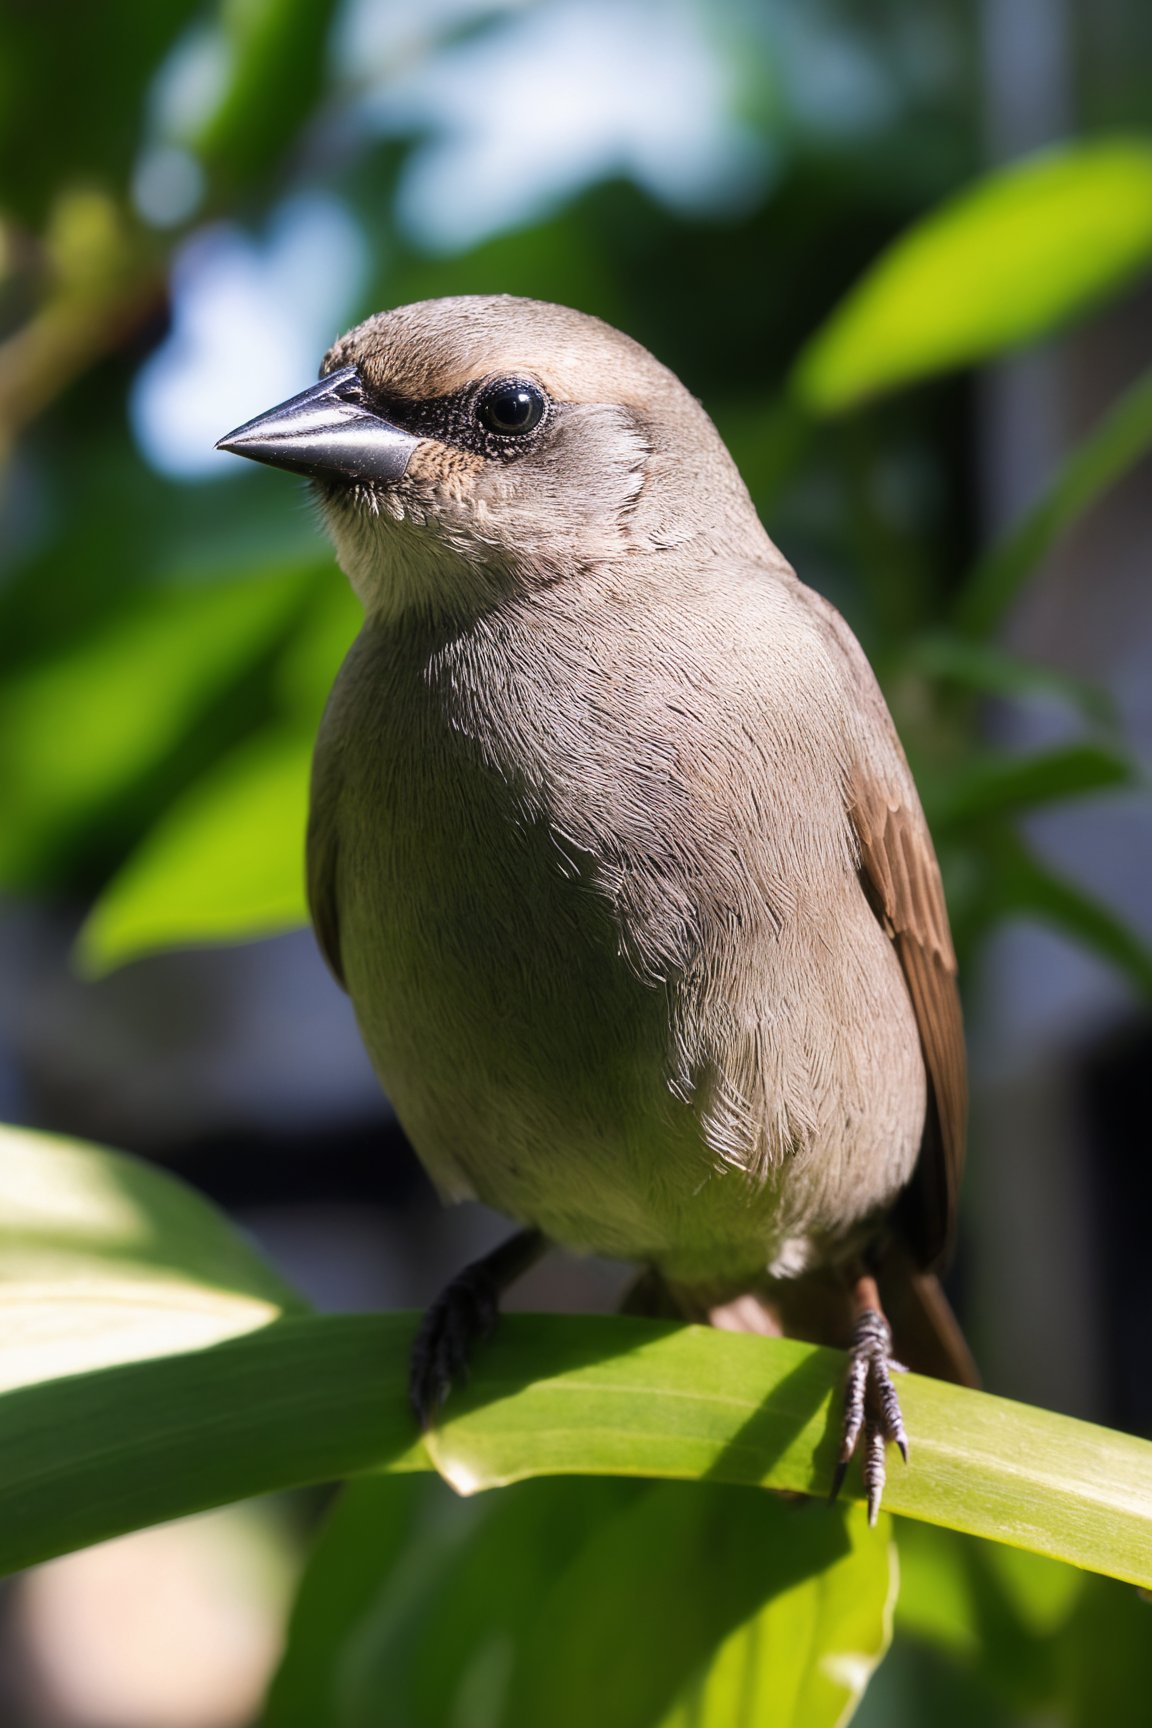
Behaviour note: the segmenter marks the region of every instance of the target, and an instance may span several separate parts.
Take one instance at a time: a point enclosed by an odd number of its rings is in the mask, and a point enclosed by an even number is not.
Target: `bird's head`
[[[593,317],[559,306],[508,296],[466,297],[416,303],[374,315],[338,340],[324,357],[319,384],[228,434],[217,447],[309,476],[345,571],[369,612],[399,613],[411,607],[468,614],[533,585],[554,583],[590,566],[610,567],[695,541],[701,555],[744,547],[760,533],[748,495],[710,419],[676,377],[633,340]]]

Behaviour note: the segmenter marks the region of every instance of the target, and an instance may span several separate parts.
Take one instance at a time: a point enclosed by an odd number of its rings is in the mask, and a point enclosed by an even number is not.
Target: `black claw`
[[[414,1341],[410,1359],[408,1394],[410,1405],[422,1432],[431,1427],[455,1383],[467,1377],[475,1347],[492,1333],[499,1315],[499,1299],[503,1291],[541,1256],[547,1246],[546,1239],[535,1229],[522,1230],[481,1259],[464,1269],[426,1311]]]
[[[490,1335],[498,1317],[498,1290],[481,1266],[468,1268],[451,1282],[425,1313],[412,1346],[409,1376],[409,1403],[423,1432],[432,1426],[454,1384],[467,1378],[475,1346]]]

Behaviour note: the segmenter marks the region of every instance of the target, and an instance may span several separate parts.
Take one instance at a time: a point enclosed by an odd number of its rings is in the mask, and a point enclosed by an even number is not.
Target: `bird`
[[[518,1233],[457,1276],[424,1316],[411,1356],[409,1398],[426,1428],[496,1320],[501,1294],[551,1245],[618,1258],[642,1269],[634,1306],[741,1330],[786,1333],[848,1350],[834,1493],[858,1452],[870,1519],[878,1515],[890,1443],[909,1456],[894,1374],[906,1364],[971,1385],[976,1371],[937,1277],[952,1244],[964,1150],[967,1091],[962,1016],[943,885],[923,809],[884,697],[859,642],[832,604],[801,582],[765,530],[735,464],[705,409],[673,373],[630,336],[579,310],[509,295],[462,295],[397,306],[365,319],[327,350],[317,383],[220,439],[217,448],[305,476],[365,619],[328,700],[315,748],[307,839],[307,889],[314,930],[331,971],[350,995],[368,1055],[412,1145],[445,1200],[475,1198],[516,1220]]]

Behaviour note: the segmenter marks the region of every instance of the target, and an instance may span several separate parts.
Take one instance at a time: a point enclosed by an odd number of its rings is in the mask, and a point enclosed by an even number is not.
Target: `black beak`
[[[338,475],[354,481],[396,481],[402,477],[419,440],[363,406],[363,385],[356,367],[346,367],[321,379],[317,384],[227,434],[214,447],[273,466],[315,477]]]

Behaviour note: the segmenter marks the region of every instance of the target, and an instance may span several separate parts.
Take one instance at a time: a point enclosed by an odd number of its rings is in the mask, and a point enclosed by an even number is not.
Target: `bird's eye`
[[[522,436],[533,430],[543,417],[546,401],[544,394],[535,384],[519,380],[503,380],[487,387],[481,395],[477,410],[480,423],[490,431],[505,436]]]

